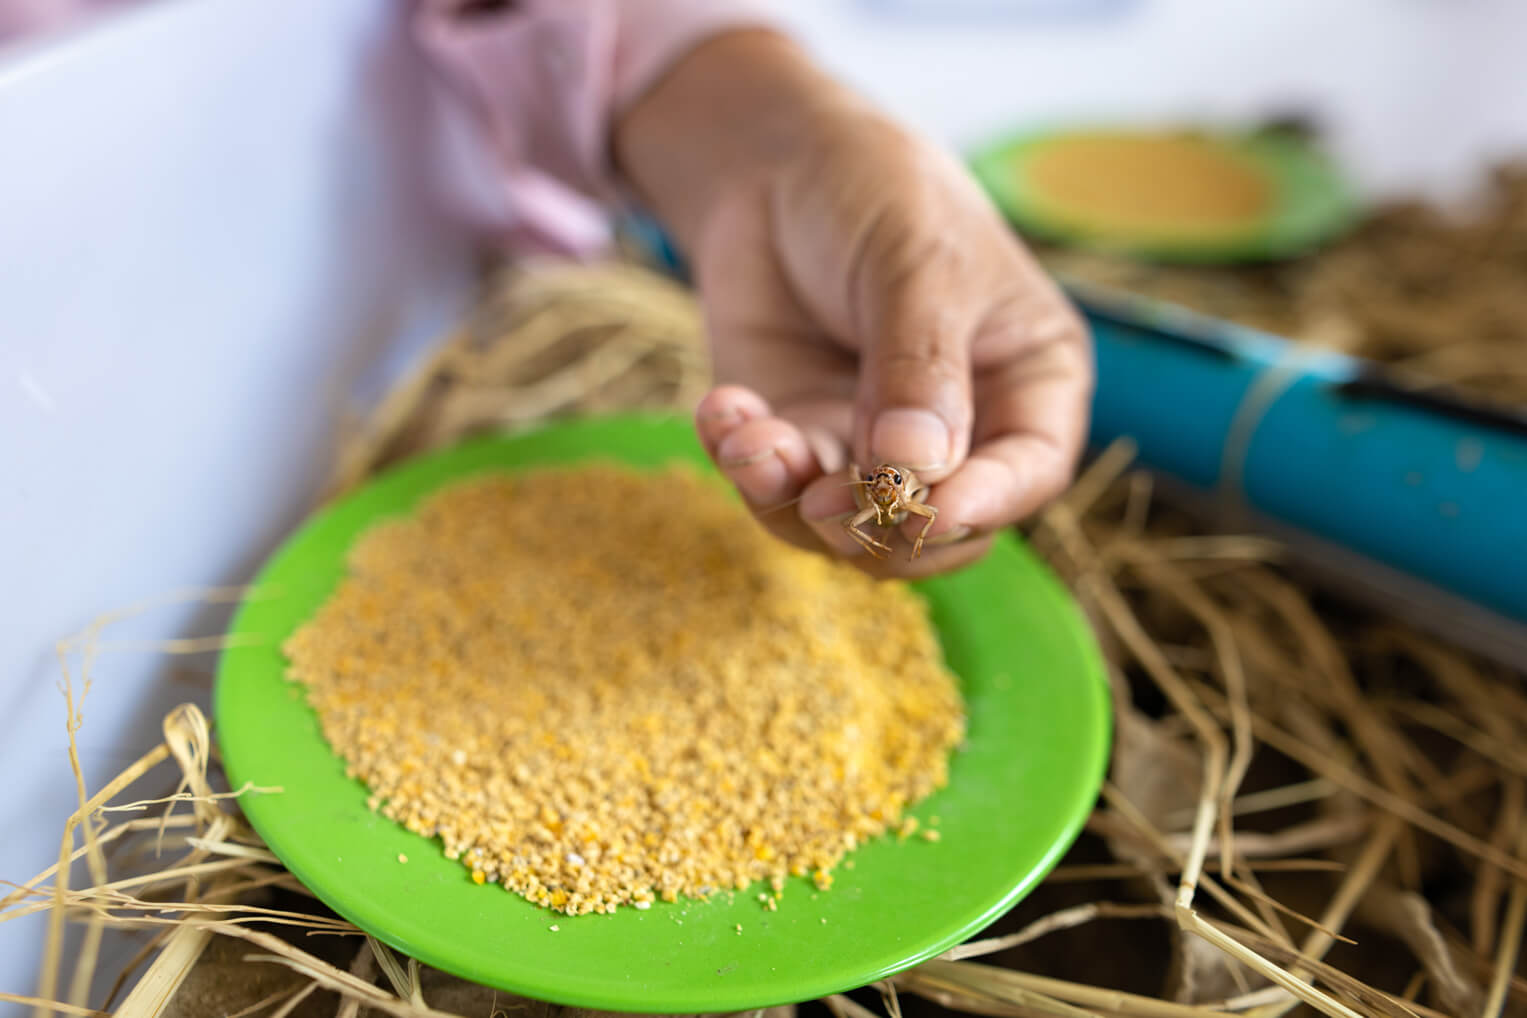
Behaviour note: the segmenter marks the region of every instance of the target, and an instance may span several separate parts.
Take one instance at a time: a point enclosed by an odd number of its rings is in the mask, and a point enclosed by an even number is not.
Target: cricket
[[[919,557],[925,539],[937,516],[937,509],[926,503],[929,487],[919,482],[913,471],[890,464],[880,464],[872,471],[861,474],[857,465],[852,466],[854,497],[860,511],[843,522],[844,530],[869,553],[879,559],[887,559],[892,551],[891,546],[860,529],[863,525],[872,521],[879,527],[887,528],[899,525],[911,514],[925,518],[926,522],[914,543],[909,561]]]

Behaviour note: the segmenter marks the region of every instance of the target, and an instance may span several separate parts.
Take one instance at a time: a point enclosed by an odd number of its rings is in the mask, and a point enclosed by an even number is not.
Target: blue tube
[[[1267,409],[1246,448],[1243,488],[1248,502],[1270,515],[1371,556],[1520,621],[1527,621],[1527,430],[1439,408],[1414,405],[1385,391],[1354,385],[1354,376],[1343,379],[1310,374],[1298,379]]]
[[[1097,386],[1093,403],[1091,431],[1095,442],[1107,443],[1127,435],[1137,444],[1140,460],[1200,488],[1209,489],[1217,486],[1225,438],[1246,393],[1265,366],[1253,356],[1236,356],[1222,347],[1163,339],[1163,333],[1115,318],[1092,315],[1088,317],[1093,335],[1097,370]]]
[[[1436,395],[1422,395],[1396,387],[1373,364],[1336,354],[1311,351],[1279,339],[1145,301],[1071,289],[1091,324],[1099,369],[1090,440],[1098,447],[1125,436],[1137,442],[1141,463],[1412,575],[1509,618],[1527,622],[1527,417]]]

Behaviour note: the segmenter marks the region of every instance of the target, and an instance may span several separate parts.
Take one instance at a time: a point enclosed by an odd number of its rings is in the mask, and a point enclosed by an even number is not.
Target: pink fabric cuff
[[[513,248],[588,257],[608,246],[610,229],[599,205],[623,205],[623,191],[611,167],[610,136],[615,117],[643,94],[679,58],[708,37],[732,29],[773,24],[764,4],[747,0],[533,0],[475,5],[457,0],[419,0],[415,23],[418,38],[476,120],[497,178],[500,203],[485,225]]]

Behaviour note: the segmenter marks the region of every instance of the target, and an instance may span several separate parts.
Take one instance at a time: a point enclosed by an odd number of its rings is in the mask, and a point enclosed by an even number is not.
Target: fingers
[[[989,552],[995,538],[990,534],[939,547],[925,546],[922,553],[915,559],[909,559],[909,544],[900,540],[891,541],[893,552],[883,560],[862,553],[847,560],[857,568],[879,579],[915,580],[944,574],[969,565],[982,558]]]
[[[989,536],[963,541],[970,531],[940,534],[937,521],[920,557],[910,560],[911,541],[897,539],[894,532],[866,524],[863,531],[892,545],[893,550],[885,560],[874,558],[844,530],[843,522],[858,511],[847,467],[846,446],[841,436],[847,433],[852,410],[845,400],[803,403],[779,414],[757,394],[741,386],[720,386],[702,399],[695,416],[700,440],[722,473],[732,482],[762,524],[776,536],[803,549],[831,554],[851,561],[866,572],[881,578],[915,578],[950,571],[983,556],[990,544]]]
[[[866,464],[888,462],[913,469],[930,480],[938,480],[962,460],[967,450],[972,419],[971,352],[978,311],[985,303],[969,292],[968,273],[960,250],[937,232],[915,226],[881,228],[888,237],[869,237],[864,246],[855,303],[864,310],[859,316],[862,363],[854,448]]]
[[[840,557],[852,558],[869,557],[865,551],[844,529],[843,522],[855,515],[858,511],[848,473],[844,471],[835,475],[825,476],[807,487],[803,492],[799,506],[799,517],[809,529],[818,543]]]
[[[799,547],[820,552],[822,545],[813,528],[802,518],[795,505],[810,484],[823,482],[825,474],[840,476],[847,457],[841,435],[847,429],[848,405],[804,404],[788,409],[789,417],[779,414],[759,395],[744,387],[728,385],[716,388],[701,401],[696,413],[696,425],[701,441],[719,470],[731,481],[760,522],[775,535]]]
[[[1085,441],[1091,394],[1091,357],[1080,335],[1069,335],[1013,362],[978,385],[976,443],[969,457],[954,474],[935,487],[929,498],[940,510],[936,534],[964,526],[977,533],[996,530],[1030,517],[1067,488]]]
[[[755,513],[770,511],[798,498],[804,485],[822,474],[821,455],[830,455],[796,423],[776,416],[767,402],[749,389],[739,386],[720,386],[707,395],[698,406],[695,417],[698,436],[717,467],[728,478]]]
[[[740,424],[768,416],[770,412],[767,402],[755,392],[742,386],[720,386],[713,389],[702,399],[695,412],[695,419],[698,437],[708,453],[714,457],[717,445]]]
[[[696,424],[701,440],[715,463],[733,483],[746,501],[756,509],[794,498],[806,482],[820,473],[815,454],[798,427],[773,415],[767,403],[753,391],[737,386],[723,386],[709,393],[696,410]]]
[[[924,359],[922,375],[912,379],[877,378],[877,393],[894,401],[952,404],[960,392],[935,365],[955,365],[973,380],[962,397],[973,402],[972,448],[946,470],[918,471],[921,478],[934,483],[927,502],[939,510],[924,547],[971,543],[1034,514],[1068,486],[1084,443],[1092,393],[1093,365],[1082,321],[1054,288],[1040,278],[1018,288],[974,334],[957,332],[965,323],[957,322],[941,334],[938,314],[908,308],[905,321],[925,323],[915,334],[890,330],[885,341],[866,352],[866,371],[878,362],[883,371]],[[907,448],[918,419],[895,409],[878,413],[871,436],[871,448],[902,445],[882,454],[889,462],[913,465]],[[910,516],[900,528],[903,537],[915,541],[927,521]],[[951,354],[945,335],[961,335],[956,345],[965,356]],[[954,561],[954,556],[941,556],[927,565]]]
[[[813,481],[803,492],[798,511],[820,544],[836,556],[848,559],[865,572],[880,578],[914,579],[948,572],[976,561],[987,553],[993,540],[990,534],[979,534],[968,528],[944,525],[936,519],[920,555],[911,558],[912,546],[927,520],[912,515],[900,533],[875,526],[872,521],[861,524],[861,531],[892,546],[892,551],[883,559],[871,555],[844,529],[844,521],[855,517],[857,509],[847,475],[839,473]]]
[[[1046,439],[1026,435],[1009,437],[978,447],[955,474],[940,487],[938,495],[943,513],[950,518],[949,529],[963,528],[978,532],[1000,529],[1032,515],[1065,489],[1071,474],[1070,460]]]
[[[1068,486],[1084,443],[1092,390],[1093,362],[1080,319],[1062,303],[1037,316],[1031,299],[1020,314],[982,329],[975,340],[997,355],[980,359],[972,386],[976,415],[970,431],[974,445],[963,462],[933,486],[927,501],[938,510],[919,559],[908,561],[910,546],[927,522],[911,515],[895,540],[869,522],[861,528],[896,548],[887,561],[874,558],[842,527],[857,509],[847,472],[846,438],[851,432],[852,407],[843,399],[826,397],[778,411],[751,389],[722,385],[701,401],[696,423],[708,452],[771,532],[797,546],[850,558],[873,575],[916,577],[958,568],[980,557],[989,546],[991,534],[1035,513]]]

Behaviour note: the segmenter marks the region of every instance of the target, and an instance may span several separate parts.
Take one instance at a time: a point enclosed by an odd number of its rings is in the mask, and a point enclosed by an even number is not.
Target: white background
[[[346,397],[442,327],[462,297],[468,251],[463,232],[438,218],[423,162],[432,142],[419,69],[407,53],[393,4],[362,0],[176,0],[0,61],[0,580],[0,878],[25,879],[50,861],[72,796],[51,645],[106,610],[187,586],[240,582],[304,510],[326,465],[333,422]],[[1370,193],[1466,191],[1483,159],[1527,148],[1527,5],[1513,0],[1286,0],[1260,4],[1196,0],[1139,0],[1109,18],[960,24],[873,17],[869,4],[790,0],[777,6],[825,62],[927,131],[962,148],[1026,120],[1235,118],[1313,108],[1333,134],[1334,149]],[[206,704],[212,659],[189,659],[168,670],[151,655],[113,652],[99,661],[80,739],[89,779],[97,785],[154,742],[163,711],[184,699]],[[40,924],[0,925],[0,990],[31,992]],[[156,610],[115,635],[142,640],[216,630],[220,614],[182,607]]]
[[[1466,188],[1480,161],[1508,151],[1527,152],[1527,4],[1512,0],[1153,0],[1109,4],[1104,0],[993,0],[955,5],[996,10],[1100,8],[1118,13],[1065,17],[952,18],[872,17],[880,7],[937,9],[943,0],[777,0],[774,5],[814,48],[818,58],[935,136],[964,148],[1023,123],[1082,119],[1168,121],[1191,117],[1228,121],[1293,110],[1312,109],[1332,133],[1334,150],[1370,194],[1423,188],[1450,195]]]

